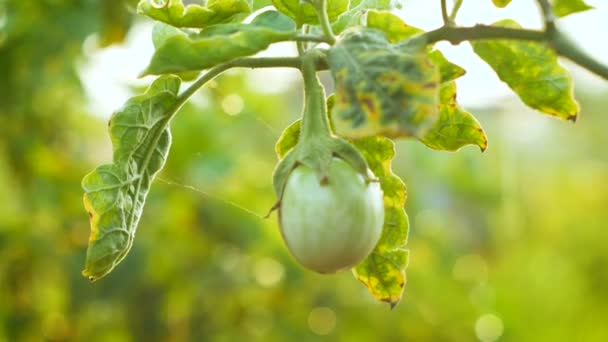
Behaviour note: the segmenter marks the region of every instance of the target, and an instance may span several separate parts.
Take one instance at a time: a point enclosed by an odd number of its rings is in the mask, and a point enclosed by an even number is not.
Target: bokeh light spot
[[[502,320],[498,316],[491,314],[485,314],[478,318],[475,324],[475,331],[476,335],[480,341],[485,342],[492,342],[498,340],[503,333],[504,328]]]
[[[336,325],[336,316],[333,310],[329,308],[325,307],[317,307],[312,309],[308,317],[308,325],[312,332],[318,335],[327,335],[331,333],[334,329]]]
[[[237,94],[232,94],[225,96],[221,103],[221,106],[225,113],[229,115],[237,115],[242,112],[243,108],[244,108],[244,104],[243,100],[241,96]]]
[[[454,265],[452,272],[453,276],[456,280],[465,281],[471,281],[484,282],[487,280],[488,272],[488,267],[486,261],[480,256],[476,254],[469,254],[458,258]]]
[[[264,258],[257,261],[254,266],[254,275],[257,282],[261,285],[265,287],[271,287],[276,285],[280,282],[284,275],[284,268],[282,264],[275,260],[270,258]]]

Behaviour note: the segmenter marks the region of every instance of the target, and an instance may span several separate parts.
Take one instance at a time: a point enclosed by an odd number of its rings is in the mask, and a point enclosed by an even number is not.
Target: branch
[[[458,44],[464,41],[491,39],[503,39],[533,41],[541,43],[545,43],[559,55],[565,58],[603,78],[608,80],[608,66],[601,63],[582,51],[563,34],[555,29],[548,32],[536,30],[507,28],[484,25],[478,25],[471,27],[458,27],[444,26],[435,30],[424,33],[421,37],[426,40],[427,44],[432,44],[441,41],[448,41],[453,44]]]
[[[176,106],[178,108],[201,87],[214,78],[228,69],[237,67],[252,68],[263,68],[280,67],[301,68],[301,58],[297,57],[280,57],[270,58],[240,58],[217,66],[211,69],[203,75],[197,80],[181,94],[177,97]]]
[[[545,32],[550,33],[554,31],[555,31],[556,27],[555,22],[555,17],[552,11],[552,9],[550,3],[546,0],[537,0],[537,2],[541,10],[543,16],[545,28]]]
[[[441,0],[441,6],[442,18],[445,26],[450,25],[450,20],[447,9],[447,0]]]
[[[544,31],[521,29],[516,29],[503,27],[483,25],[479,24],[472,27],[458,27],[444,26],[432,31],[427,32],[422,35],[426,40],[427,44],[432,44],[441,41],[448,41],[453,44],[458,44],[464,41],[487,39],[508,39],[519,40],[536,41],[541,42],[546,40],[546,35]]]
[[[454,23],[458,12],[463,2],[463,0],[455,0],[454,4],[453,5],[452,10],[449,16],[449,18],[450,22]]]
[[[325,36],[312,35],[308,34],[302,34],[304,33],[300,34],[297,34],[294,38],[295,41],[302,42],[307,42],[326,43],[330,44],[333,42]]]
[[[329,19],[327,11],[327,0],[308,0],[314,7],[317,13],[319,23],[328,42],[331,46],[335,41],[335,36],[332,29]]]

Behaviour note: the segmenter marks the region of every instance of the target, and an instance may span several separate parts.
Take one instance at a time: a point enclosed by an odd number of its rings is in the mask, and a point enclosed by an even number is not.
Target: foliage
[[[268,94],[245,73],[227,73],[184,105],[171,123],[173,138],[170,157],[149,192],[140,224],[141,229],[128,257],[105,279],[90,285],[79,276],[87,242],[86,215],[82,210],[79,179],[97,164],[109,161],[112,153],[103,121],[89,113],[76,66],[90,58],[82,48],[86,38],[96,35],[99,45],[120,41],[132,21],[129,11],[117,1],[0,1],[0,16],[6,15],[8,24],[0,28],[0,214],[0,341],[67,341],[242,340],[461,341],[480,339],[474,327],[488,317],[497,317],[505,340],[532,341],[580,340],[605,342],[608,333],[601,328],[608,317],[606,234],[608,191],[608,161],[602,147],[607,144],[604,88],[597,86],[589,93],[582,82],[576,94],[585,115],[574,129],[557,121],[534,116],[520,104],[507,100],[491,108],[469,108],[482,122],[493,143],[482,159],[474,149],[464,149],[457,154],[430,153],[424,145],[407,140],[396,141],[397,153],[391,164],[394,173],[406,178],[411,192],[406,205],[413,227],[407,247],[411,253],[406,294],[395,311],[374,303],[348,274],[321,276],[300,269],[286,252],[275,223],[252,214],[262,214],[275,201],[269,177],[275,161],[271,151],[280,129],[296,119],[299,88]],[[223,100],[237,93],[246,105],[238,115],[225,115]],[[574,322],[578,324],[556,324],[556,318]]]
[[[200,87],[218,74],[232,67],[295,67],[301,69],[306,91],[302,130],[289,128],[277,145],[277,153],[286,155],[277,166],[273,178],[277,200],[275,206],[280,212],[283,189],[293,170],[301,164],[315,171],[321,184],[326,181],[333,155],[341,158],[364,177],[368,177],[367,166],[377,172],[385,194],[386,220],[382,237],[375,250],[355,269],[355,273],[377,299],[395,304],[400,300],[405,282],[407,220],[402,212],[406,191],[397,191],[401,183],[384,164],[392,160],[390,138],[414,137],[432,149],[455,151],[466,145],[476,145],[484,152],[489,140],[476,118],[457,104],[455,79],[466,73],[432,46],[438,40],[471,40],[476,53],[493,68],[499,77],[531,108],[565,119],[575,120],[579,108],[572,96],[573,87],[568,72],[556,62],[558,53],[604,73],[603,67],[582,54],[555,29],[551,5],[546,1],[539,1],[546,24],[544,32],[526,31],[512,21],[499,22],[494,26],[460,28],[453,24],[460,4],[455,5],[450,16],[442,1],[443,28],[427,33],[403,22],[388,11],[398,5],[393,2],[326,0],[273,0],[272,4],[277,11],[269,10],[256,15],[249,23],[239,22],[252,10],[267,6],[269,2],[223,1],[209,1],[204,6],[175,0],[160,2],[141,0],[138,7],[138,12],[163,23],[157,25],[152,36],[156,52],[142,75],[162,75],[141,98],[135,96],[109,124],[114,145],[114,165],[102,166],[84,179],[85,205],[91,219],[91,236],[84,274],[94,280],[106,275],[125,257],[133,242],[133,238],[153,177],[162,167],[167,156],[169,143],[168,122],[180,105]],[[326,120],[324,90],[317,80],[316,71],[328,67],[335,81],[335,95],[331,112],[332,133]],[[299,58],[247,58],[281,41],[293,41],[298,45]],[[179,84],[176,74],[209,70],[180,95],[174,86],[168,94],[154,90],[169,81]],[[557,2],[554,8],[558,15],[584,10],[584,3]],[[497,7],[507,6],[510,1],[493,1]],[[328,43],[330,48],[318,47],[309,43]],[[471,36],[460,35],[458,30],[466,30]],[[118,126],[119,118],[127,123]]]

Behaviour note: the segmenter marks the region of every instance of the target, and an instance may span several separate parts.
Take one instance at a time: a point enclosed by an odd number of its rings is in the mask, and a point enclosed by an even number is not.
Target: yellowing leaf
[[[407,195],[405,186],[399,177],[392,173],[391,162],[395,154],[393,142],[387,138],[379,137],[368,137],[360,140],[355,140],[354,144],[364,156],[370,168],[379,179],[384,194],[385,220],[381,237],[373,252],[360,264],[353,269],[355,277],[362,282],[377,299],[388,303],[393,307],[400,301],[406,281],[405,270],[408,263],[408,252],[405,248],[407,241],[409,226],[408,218],[404,210],[404,206]]]
[[[108,274],[126,255],[131,248],[138,223],[142,213],[147,194],[155,176],[163,167],[169,151],[171,139],[168,123],[178,106],[177,97],[181,80],[175,76],[163,76],[153,82],[145,94],[131,98],[120,110],[113,114],[109,124],[109,129],[113,146],[113,163],[100,166],[83,178],[82,185],[84,192],[84,204],[90,218],[91,230],[85,268],[83,275],[94,281]]]
[[[156,49],[150,63],[142,75],[173,73],[203,70],[239,57],[249,56],[266,49],[270,44],[291,39],[296,33],[294,24],[290,19],[276,11],[268,11],[259,15],[249,24],[224,24],[216,25],[203,29],[200,33],[192,34],[187,34],[177,29],[163,25],[157,27],[153,33],[153,39]]]
[[[487,147],[487,138],[481,126],[474,116],[461,108],[456,101],[456,85],[454,81],[442,84],[440,96],[440,116],[435,124],[424,137],[420,139],[424,144],[433,149],[440,150],[455,151],[466,145],[477,145],[483,152]]]
[[[141,0],[138,5],[138,12],[151,18],[168,24],[177,27],[184,27],[201,28],[216,24],[227,22],[240,15],[241,18],[252,12],[248,0],[208,0],[206,6],[195,4],[184,5],[182,0],[164,0],[164,4],[159,5],[160,0]]]
[[[367,20],[366,27],[377,29],[385,33],[389,42],[396,43],[407,39],[420,33],[424,32],[423,30],[413,26],[411,26],[402,21],[403,20],[396,15],[387,11],[369,11],[367,15]]]
[[[511,1],[512,0],[492,0],[495,6],[502,8],[507,6]]]
[[[409,136],[422,136],[434,123],[438,116],[438,86],[440,78],[437,68],[428,58],[422,46],[422,51],[403,45],[390,45],[382,32],[369,30],[350,31],[328,52],[328,63],[336,85],[335,104],[332,113],[332,120],[337,134],[345,137],[356,138],[378,135],[390,137]]]
[[[593,9],[593,7],[587,4],[582,0],[554,0],[552,5],[554,14],[558,17],[564,17],[568,15],[588,10]]]
[[[557,55],[547,46],[541,43],[509,40],[489,40],[471,42],[475,53],[491,66],[501,80],[507,84],[520,98],[525,104],[544,113],[572,121],[576,120],[579,109],[577,102],[573,99],[573,85],[570,75],[558,62]],[[496,23],[496,26],[521,27],[513,21],[507,20]]]

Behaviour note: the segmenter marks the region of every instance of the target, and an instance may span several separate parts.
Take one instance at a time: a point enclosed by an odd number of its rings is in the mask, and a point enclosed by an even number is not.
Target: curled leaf
[[[173,73],[203,70],[239,57],[249,56],[266,49],[270,44],[291,39],[296,34],[295,25],[290,19],[276,11],[268,11],[259,15],[249,24],[221,24],[206,28],[199,33],[189,34],[174,28],[162,25],[153,31],[153,39],[156,49],[150,63],[142,75]]]
[[[449,82],[443,84],[441,88],[439,109],[440,117],[434,125],[420,141],[429,147],[438,150],[455,151],[466,145],[477,145],[483,152],[487,147],[487,137],[479,122],[475,118],[472,114],[466,111],[459,106],[456,100],[456,86],[455,82]]]
[[[389,139],[381,137],[368,137],[360,140],[355,140],[354,144],[364,156],[370,168],[379,180],[384,194],[385,218],[382,235],[378,243],[370,255],[360,264],[353,269],[355,277],[365,285],[376,299],[389,303],[393,307],[401,300],[406,280],[405,270],[408,263],[409,252],[404,248],[407,242],[409,223],[404,207],[407,195],[405,184],[391,171],[391,161],[395,154],[393,142]]]
[[[216,24],[228,22],[237,17],[243,18],[251,12],[251,8],[247,0],[211,0],[207,1],[206,6],[195,4],[184,5],[183,0],[164,0],[164,4],[158,4],[159,0],[141,0],[138,5],[137,12],[154,19],[176,27],[201,28]]]
[[[84,204],[90,218],[91,229],[85,267],[83,275],[94,281],[106,275],[126,256],[132,245],[137,226],[141,216],[146,198],[154,177],[163,167],[169,152],[171,138],[168,123],[178,106],[177,97],[181,81],[175,76],[163,76],[154,81],[144,94],[132,98],[119,110],[113,114],[108,125],[113,146],[113,163],[100,166],[83,178],[82,185],[84,192]]]

